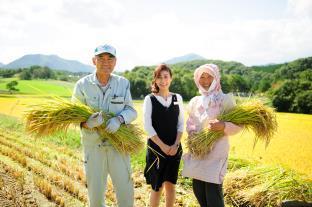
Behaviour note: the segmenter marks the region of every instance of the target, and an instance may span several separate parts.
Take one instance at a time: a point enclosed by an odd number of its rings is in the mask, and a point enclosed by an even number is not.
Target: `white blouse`
[[[152,125],[152,103],[149,95],[147,95],[144,100],[143,107],[143,116],[144,128],[147,133],[148,137],[149,138],[154,136],[158,134],[156,132]],[[177,94],[176,94],[180,112],[179,113],[177,127],[178,132],[179,132],[183,133],[184,127],[184,116],[183,101],[181,95]],[[173,96],[172,92],[166,101],[162,96],[154,95],[156,98],[163,106],[168,107],[169,107],[172,101],[172,94]]]

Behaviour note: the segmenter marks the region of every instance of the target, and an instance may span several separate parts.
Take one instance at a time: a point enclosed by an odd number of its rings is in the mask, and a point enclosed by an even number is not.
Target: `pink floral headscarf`
[[[218,66],[214,64],[206,64],[197,68],[194,73],[194,79],[195,83],[198,88],[201,95],[207,96],[212,94],[217,93],[221,90],[220,79],[220,75]],[[213,76],[214,79],[208,91],[203,88],[199,83],[200,78],[203,73],[207,73],[212,76]]]
[[[202,96],[203,106],[205,109],[209,106],[214,107],[212,106],[218,105],[221,100],[221,95],[223,94],[221,89],[220,78],[220,74],[218,66],[214,64],[206,64],[197,68],[194,73],[194,79],[195,83],[198,88],[200,93]],[[207,73],[212,76],[213,76],[214,79],[210,86],[209,90],[208,91],[203,88],[199,83],[200,78],[203,73]]]

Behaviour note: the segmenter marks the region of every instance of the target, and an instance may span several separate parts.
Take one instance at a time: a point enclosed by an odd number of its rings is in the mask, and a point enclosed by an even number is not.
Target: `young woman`
[[[184,166],[182,173],[183,176],[193,178],[193,191],[201,207],[224,207],[224,203],[222,185],[223,179],[226,172],[229,147],[228,136],[236,133],[240,131],[240,127],[230,122],[223,122],[216,119],[219,114],[230,110],[235,106],[235,102],[231,94],[224,94],[221,89],[220,80],[220,75],[218,66],[213,64],[205,64],[196,69],[194,73],[194,81],[199,90],[201,96],[197,96],[191,99],[188,109],[189,109],[189,116],[186,129],[189,135],[200,131],[204,128],[208,128],[215,131],[224,131],[225,136],[217,140],[212,149],[204,158],[199,159],[188,153],[183,156]]]
[[[152,190],[150,197],[150,206],[155,207],[159,206],[160,198],[163,188],[165,189],[165,195],[166,207],[170,207],[174,205],[175,199],[175,185],[177,181],[178,171],[182,153],[182,148],[180,141],[183,131],[184,126],[183,107],[182,97],[178,94],[170,92],[169,89],[172,79],[172,73],[169,67],[162,63],[161,65],[157,66],[154,72],[154,77],[152,83],[152,93],[145,97],[143,108],[144,120],[144,127],[148,135],[146,161],[146,166],[144,172],[147,184],[151,184]]]

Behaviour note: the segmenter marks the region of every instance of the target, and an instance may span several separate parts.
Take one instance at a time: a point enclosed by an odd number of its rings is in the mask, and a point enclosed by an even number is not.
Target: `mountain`
[[[74,60],[70,60],[64,59],[56,55],[51,55],[33,54],[29,54],[17,59],[10,63],[6,65],[2,66],[2,68],[11,69],[23,68],[27,68],[34,65],[42,66],[46,66],[52,69],[59,70],[63,70],[73,72],[90,72],[94,70],[94,67],[82,63]]]
[[[3,67],[4,65],[4,64],[0,62],[0,67]]]
[[[164,62],[167,64],[174,64],[182,62],[197,60],[200,60],[207,59],[203,57],[194,53],[189,53],[191,54],[187,54],[179,57],[175,57]]]

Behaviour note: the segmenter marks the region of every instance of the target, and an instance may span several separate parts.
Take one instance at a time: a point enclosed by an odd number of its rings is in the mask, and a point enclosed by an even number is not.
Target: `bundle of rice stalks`
[[[25,114],[26,126],[26,131],[37,136],[51,135],[57,132],[62,131],[66,132],[68,128],[71,124],[78,125],[82,122],[87,121],[91,114],[95,112],[94,110],[87,106],[83,104],[79,103],[73,103],[69,101],[59,98],[55,98],[50,101],[44,103],[31,106],[31,108],[27,110]],[[132,154],[138,152],[142,149],[144,145],[143,138],[143,131],[137,126],[133,124],[122,125],[116,133],[112,134],[106,132],[105,127],[107,120],[113,116],[113,114],[108,114],[103,113],[104,124],[93,130],[97,130],[101,137],[108,139],[111,144],[115,147],[115,149],[122,153],[128,154]]]
[[[255,134],[254,147],[258,140],[264,141],[266,146],[268,145],[271,139],[274,135],[277,129],[277,125],[276,116],[273,108],[264,105],[259,101],[255,100],[251,100],[242,103],[233,108],[232,110],[227,113],[221,114],[218,118],[218,120],[229,122],[242,126],[246,130],[252,130]],[[187,145],[190,152],[196,157],[202,157],[211,151],[213,144],[220,138],[224,135],[223,131],[212,131],[205,129],[198,133],[191,135],[187,141]]]
[[[304,179],[291,170],[286,170],[279,167],[258,166],[256,167],[248,167],[228,173],[225,178],[224,185],[225,201],[235,206],[255,206],[259,207],[266,206],[279,206],[283,200],[295,200],[307,202],[312,202],[312,182]]]

